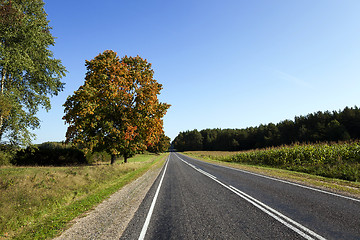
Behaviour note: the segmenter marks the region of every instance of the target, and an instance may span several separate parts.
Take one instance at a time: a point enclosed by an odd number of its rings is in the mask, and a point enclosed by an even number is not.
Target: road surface
[[[339,195],[244,171],[202,162],[178,153],[172,152],[158,178],[150,189],[135,215],[120,239],[360,239],[360,200]]]

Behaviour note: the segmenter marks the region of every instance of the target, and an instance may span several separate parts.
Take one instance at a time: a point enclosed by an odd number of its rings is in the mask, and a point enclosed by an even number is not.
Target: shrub
[[[4,151],[0,151],[0,166],[9,165],[10,165],[10,164],[12,157],[10,154]]]
[[[21,166],[23,165],[30,166],[28,165],[47,166],[56,166],[79,165],[86,164],[88,163],[83,152],[81,150],[69,147],[65,147],[60,144],[45,143],[37,146],[31,146],[25,149],[18,151],[12,161],[12,164]]]
[[[110,154],[109,154],[104,151],[103,152],[99,152],[89,153],[86,155],[87,162],[91,164],[98,162],[110,162],[111,157]]]
[[[11,165],[11,161],[12,161],[16,153],[17,149],[17,148],[11,145],[0,144],[0,166]]]

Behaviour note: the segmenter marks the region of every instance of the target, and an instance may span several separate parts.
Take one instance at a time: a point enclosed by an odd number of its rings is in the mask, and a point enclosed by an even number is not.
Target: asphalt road
[[[360,239],[360,200],[346,197],[299,185],[239,170],[202,162],[177,153],[171,153],[165,166],[120,239],[165,239]]]

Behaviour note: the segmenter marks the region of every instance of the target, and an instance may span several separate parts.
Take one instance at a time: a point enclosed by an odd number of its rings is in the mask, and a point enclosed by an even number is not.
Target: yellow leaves
[[[170,105],[159,102],[157,97],[162,87],[153,77],[153,71],[150,63],[140,57],[124,57],[120,60],[115,52],[108,50],[97,56],[92,60],[86,62],[87,71],[84,85],[79,88],[72,96],[68,98],[65,104],[65,121],[70,124],[67,134],[67,140],[78,141],[83,141],[83,145],[89,149],[98,148],[106,149],[114,154],[124,154],[124,150],[128,151],[145,150],[147,146],[151,146],[158,142],[163,131],[163,123],[161,119],[165,114]]]

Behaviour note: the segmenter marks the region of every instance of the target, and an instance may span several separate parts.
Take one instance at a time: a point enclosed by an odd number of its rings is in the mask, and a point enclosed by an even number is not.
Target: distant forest
[[[181,132],[179,134],[172,143],[173,147],[178,151],[196,151],[200,150],[211,151],[238,151],[292,144],[295,143],[312,143],[319,142],[342,141],[360,139],[360,109],[356,106],[353,108],[346,107],[343,111],[323,112],[320,111],[306,116],[295,117],[294,121],[290,120],[285,120],[277,124],[270,123],[266,125],[261,125],[257,127],[251,127],[244,129],[206,129],[200,131],[196,130]]]

